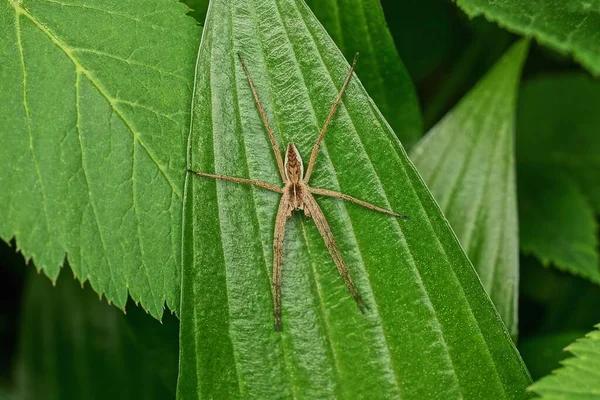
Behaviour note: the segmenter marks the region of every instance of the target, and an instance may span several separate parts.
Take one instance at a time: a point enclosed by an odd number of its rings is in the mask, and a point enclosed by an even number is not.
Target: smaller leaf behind
[[[589,333],[583,338],[579,339],[567,347],[566,350],[572,353],[575,356],[561,362],[564,367],[543,378],[532,385],[529,390],[538,394],[542,399],[551,400],[590,399],[597,399],[600,395],[600,378],[598,374],[600,370],[600,324],[597,324],[595,330]]]
[[[600,283],[596,213],[600,212],[600,117],[597,111],[600,106],[600,84],[581,74],[542,76],[529,81],[523,88],[519,108],[517,146],[520,231],[521,248],[525,252],[533,254],[546,265],[551,263],[560,269],[586,278],[596,283]]]
[[[600,286],[589,281],[563,272],[556,269],[545,268],[535,257],[522,257],[521,262],[520,295],[523,299],[523,303],[527,302],[535,317],[524,320],[522,325],[530,325],[522,328],[538,335],[552,333],[581,331],[585,332],[598,321],[600,321]]]
[[[411,158],[438,202],[474,265],[483,284],[512,335],[517,333],[518,254],[517,233],[517,216],[515,187],[514,128],[517,89],[521,70],[528,48],[526,40],[514,45],[478,85],[411,150]]]

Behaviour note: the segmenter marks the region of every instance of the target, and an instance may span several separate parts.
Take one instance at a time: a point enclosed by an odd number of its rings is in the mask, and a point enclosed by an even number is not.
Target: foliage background
[[[539,41],[563,52],[573,53],[583,67],[568,56],[533,42],[525,64],[519,91],[516,127],[517,196],[519,213],[520,271],[518,343],[519,349],[534,380],[541,378],[559,366],[558,361],[569,355],[561,349],[591,330],[600,320],[600,304],[597,215],[600,210],[600,149],[599,130],[600,86],[592,77],[599,72],[598,62],[590,48],[600,43],[593,30],[596,14],[582,20],[576,33],[548,32],[516,17],[521,14],[532,17],[549,11],[543,8],[529,14],[519,1],[510,1],[507,9],[489,11],[481,1],[459,1],[457,5],[441,0],[395,2],[384,0],[382,4],[385,18],[395,44],[395,49],[374,48],[372,58],[390,59],[396,50],[416,88],[418,101],[423,116],[421,133],[427,132],[477,84],[518,37],[511,32],[534,34]],[[0,291],[7,300],[2,302],[0,312],[0,339],[3,344],[0,356],[0,386],[8,396],[28,390],[32,393],[54,387],[56,397],[80,398],[109,389],[140,395],[137,382],[155,382],[143,396],[161,398],[176,391],[177,361],[172,359],[177,347],[177,319],[168,315],[160,325],[129,303],[126,317],[116,309],[96,301],[88,284],[81,291],[64,270],[54,291],[48,281],[33,274],[21,256],[11,246],[1,241]],[[367,87],[393,128],[405,123],[393,116],[393,95],[388,99]],[[353,43],[340,44],[345,31],[326,20],[321,20],[348,59],[353,53]],[[104,385],[125,368],[140,371],[140,377],[111,387]],[[561,12],[558,24],[566,26],[583,11],[574,3]],[[191,14],[202,25],[206,14],[204,2],[190,0]],[[61,393],[62,384],[78,373],[83,393],[72,391]],[[97,359],[99,355],[107,357],[86,375],[76,371],[76,365],[93,365],[84,360]],[[96,326],[84,317],[90,312],[102,316],[105,326]],[[34,379],[38,373],[53,374],[50,384]],[[498,20],[508,31],[478,15],[488,12],[490,20]],[[75,329],[86,331],[70,340],[64,340]],[[415,139],[402,142],[410,147],[420,134],[412,133]],[[343,9],[345,1],[333,2]]]

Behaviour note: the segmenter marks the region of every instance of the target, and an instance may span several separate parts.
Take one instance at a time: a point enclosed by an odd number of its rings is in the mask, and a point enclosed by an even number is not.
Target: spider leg
[[[267,182],[259,181],[236,177],[227,176],[223,175],[211,174],[200,172],[194,171],[187,169],[186,171],[194,174],[201,177],[205,177],[220,180],[229,181],[257,186],[262,188],[268,190],[279,193],[284,193],[282,188]]]
[[[313,219],[327,247],[339,273],[361,312],[364,313],[368,306],[361,296],[339,251],[335,240],[332,234],[326,219],[318,204],[312,195],[307,192],[304,196],[304,206],[308,208]]]
[[[363,201],[342,193],[326,189],[321,189],[309,187],[310,192],[314,194],[337,198],[341,199],[355,203],[372,210],[394,216],[399,217],[406,220],[410,218],[406,215],[403,215],[390,210],[384,209],[370,203]]]
[[[278,145],[271,128],[265,111],[261,103],[257,92],[251,77],[244,61],[238,52],[238,56],[243,70],[246,76],[251,89],[257,107],[264,125],[268,133],[272,148],[275,156],[282,181],[284,182],[286,181],[284,168],[283,161],[281,156],[281,152]]]
[[[283,255],[283,248],[286,222],[290,214],[291,208],[287,197],[283,196],[280,202],[276,218],[275,224],[273,248],[273,274],[272,283],[273,287],[274,315],[274,329],[277,331],[282,331],[281,306],[281,285],[282,277]]]
[[[329,125],[336,111],[340,101],[349,82],[352,76],[356,63],[357,63],[359,54],[356,52],[353,62],[349,71],[337,96],[332,106],[324,124],[321,130],[318,138],[312,150],[311,155],[304,179],[305,182],[309,182],[309,178],[310,178],[319,149],[321,143]]]

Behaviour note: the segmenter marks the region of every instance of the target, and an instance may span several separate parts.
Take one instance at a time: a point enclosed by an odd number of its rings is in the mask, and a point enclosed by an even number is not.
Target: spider
[[[187,170],[197,176],[252,185],[282,194],[277,213],[274,231],[273,254],[273,275],[272,280],[274,304],[274,329],[282,332],[281,305],[281,291],[283,256],[283,246],[286,222],[292,215],[293,211],[300,210],[304,211],[305,215],[313,219],[336,266],[338,271],[359,309],[363,314],[368,307],[359,292],[339,251],[326,219],[321,209],[313,195],[321,195],[346,200],[360,205],[369,209],[408,220],[408,216],[384,209],[377,206],[342,193],[326,189],[314,188],[308,185],[319,149],[321,143],[347,86],[352,76],[358,57],[358,52],[354,58],[352,65],[334,102],[312,150],[308,166],[305,174],[302,158],[296,146],[292,143],[288,144],[284,160],[282,160],[281,153],[245,62],[238,53],[238,57],[251,89],[256,105],[269,137],[277,163],[279,172],[284,185],[280,187],[267,182]]]

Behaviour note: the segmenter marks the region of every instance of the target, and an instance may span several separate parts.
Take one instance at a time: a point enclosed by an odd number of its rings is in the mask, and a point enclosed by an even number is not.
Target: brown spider
[[[294,210],[303,210],[306,216],[313,219],[347,288],[357,304],[360,311],[364,312],[368,307],[359,292],[339,251],[326,219],[313,194],[322,195],[346,200],[376,211],[405,219],[408,217],[357,199],[345,194],[326,189],[313,188],[308,185],[321,142],[353,73],[358,57],[358,52],[353,61],[352,65],[334,102],[312,151],[309,163],[305,175],[301,156],[293,143],[288,144],[285,156],[285,161],[282,161],[281,153],[270,126],[265,112],[243,59],[238,55],[242,67],[250,85],[256,105],[266,129],[277,161],[278,167],[284,186],[280,187],[266,182],[228,176],[212,174],[188,170],[187,171],[203,177],[248,184],[282,194],[275,222],[273,252],[273,285],[274,307],[274,326],[276,331],[282,331],[281,312],[281,285],[283,258],[283,245],[286,223]]]

